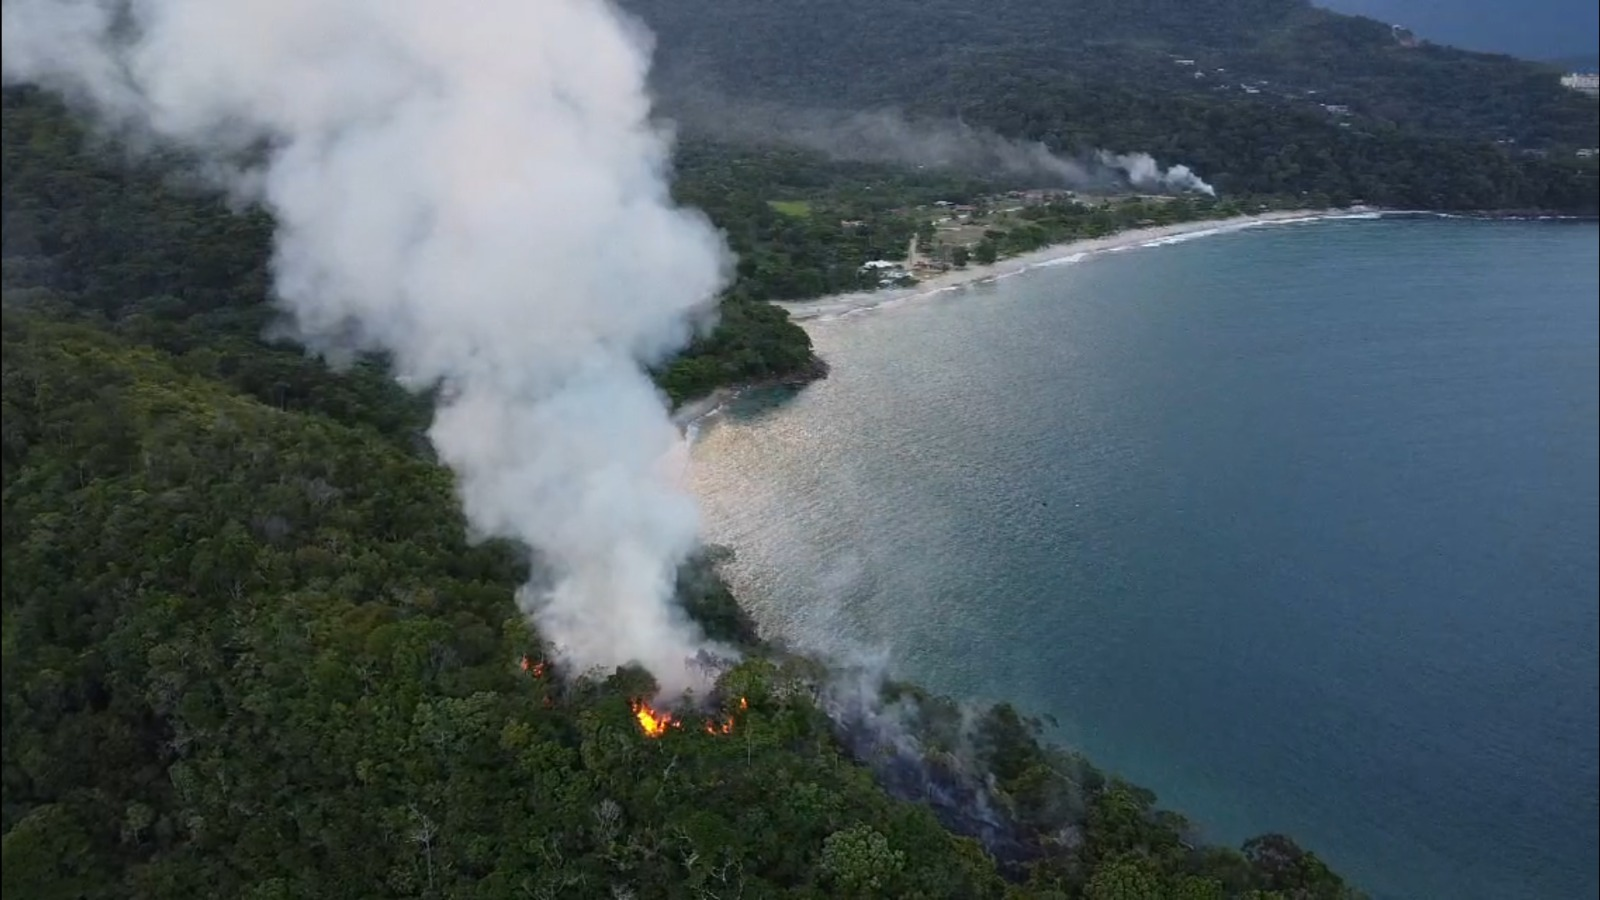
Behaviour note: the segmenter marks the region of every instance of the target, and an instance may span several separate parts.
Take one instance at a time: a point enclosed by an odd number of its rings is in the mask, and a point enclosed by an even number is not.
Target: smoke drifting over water
[[[670,141],[648,121],[648,36],[602,0],[481,0],[462,10],[426,0],[190,0],[5,0],[3,19],[4,78],[60,90],[114,124],[194,151],[234,194],[263,203],[276,217],[275,289],[299,339],[324,354],[387,350],[405,384],[443,387],[430,439],[456,475],[467,518],[479,534],[517,539],[533,546],[554,574],[551,589],[525,588],[521,600],[568,665],[577,669],[640,662],[671,692],[701,679],[687,662],[705,643],[671,601],[676,569],[698,542],[697,507],[681,484],[680,436],[643,369],[684,344],[726,280],[731,261],[719,237],[702,215],[673,206],[666,188]]]
[[[684,89],[673,94],[671,113],[696,131],[738,141],[779,143],[808,149],[837,160],[898,164],[1045,179],[1059,186],[1093,191],[1129,187],[1151,191],[1195,192],[1214,196],[1215,190],[1184,165],[1164,169],[1145,153],[1116,154],[1103,150],[1080,160],[1053,153],[1041,142],[1014,140],[960,121],[913,119],[888,111],[844,113],[794,109],[729,100],[701,90]]]

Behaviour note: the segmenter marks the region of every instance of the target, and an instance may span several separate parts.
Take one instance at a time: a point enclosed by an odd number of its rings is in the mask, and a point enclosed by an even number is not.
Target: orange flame
[[[520,661],[520,666],[523,671],[530,672],[535,678],[541,678],[545,675],[548,665],[547,661],[541,660],[536,662],[531,660],[529,656],[523,656]]]
[[[659,738],[670,729],[678,729],[683,727],[683,721],[666,710],[657,710],[643,700],[635,700],[630,703],[632,711],[644,735],[649,738]],[[707,719],[703,724],[703,729],[708,735],[728,735],[734,732],[736,718],[731,714],[721,720]],[[748,702],[742,696],[739,700],[739,709],[748,710]]]
[[[635,700],[632,704],[633,713],[646,737],[659,738],[670,728],[680,728],[682,723],[667,711],[657,711],[646,702],[642,700]]]
[[[716,735],[727,735],[733,733],[735,726],[735,715],[730,713],[725,719],[718,721],[708,719],[704,724],[704,729],[707,734]],[[739,711],[748,710],[748,700],[741,696],[738,701]]]

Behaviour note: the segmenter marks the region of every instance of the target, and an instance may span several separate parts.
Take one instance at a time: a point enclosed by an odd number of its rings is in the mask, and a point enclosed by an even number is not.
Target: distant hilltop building
[[[1562,86],[1593,96],[1600,96],[1600,75],[1585,73],[1571,73],[1562,77],[1560,82]]]

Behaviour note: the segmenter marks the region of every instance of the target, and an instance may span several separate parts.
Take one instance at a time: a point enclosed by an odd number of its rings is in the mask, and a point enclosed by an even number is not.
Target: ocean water
[[[1600,263],[1596,225],[1387,219],[1278,226],[1123,252],[808,325],[834,375],[789,399],[751,395],[701,426],[692,469],[711,538],[737,550],[730,575],[767,631],[819,649],[886,652],[896,673],[962,698],[1008,700],[1059,722],[1054,736],[1158,794],[1217,840],[1233,843],[1265,830],[1288,832],[1376,897],[1559,900],[1600,896],[1597,610],[1600,498]]]

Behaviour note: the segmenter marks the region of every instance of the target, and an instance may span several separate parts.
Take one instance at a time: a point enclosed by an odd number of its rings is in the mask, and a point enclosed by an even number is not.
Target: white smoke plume
[[[1102,164],[1122,171],[1134,186],[1152,190],[1172,190],[1182,192],[1196,192],[1215,197],[1215,189],[1199,177],[1189,167],[1179,164],[1163,170],[1152,157],[1145,153],[1116,154],[1101,150],[1098,155]]]
[[[899,164],[1043,179],[1055,186],[1092,190],[1128,186],[1151,191],[1196,192],[1214,196],[1215,190],[1184,165],[1164,169],[1148,153],[1118,154],[1102,150],[1080,160],[1054,153],[1041,142],[1010,139],[960,121],[909,118],[897,112],[885,110],[844,113],[793,108],[727,98],[701,87],[674,85],[670,113],[694,131],[737,141],[779,143],[808,149],[837,160]]]
[[[122,128],[188,149],[238,194],[265,205],[276,218],[275,293],[302,341],[323,353],[388,351],[404,384],[443,388],[430,439],[456,475],[467,518],[477,533],[527,542],[553,573],[551,589],[525,588],[521,600],[566,663],[580,670],[638,662],[670,693],[696,685],[702,677],[688,661],[705,643],[672,602],[675,571],[699,540],[697,509],[680,478],[680,437],[643,368],[681,347],[707,315],[730,270],[730,258],[718,234],[700,214],[674,206],[668,193],[669,138],[649,120],[647,34],[601,0],[124,0],[4,0],[2,33],[5,78],[57,89]]]

